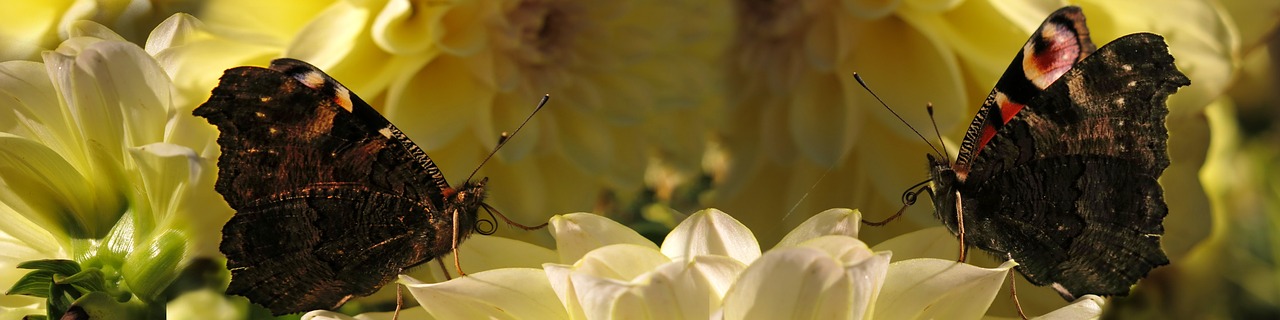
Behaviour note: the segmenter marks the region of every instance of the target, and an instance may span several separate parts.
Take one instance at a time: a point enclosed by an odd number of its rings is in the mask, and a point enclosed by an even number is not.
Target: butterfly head
[[[444,190],[443,194],[446,206],[451,208],[464,209],[463,212],[468,213],[472,213],[480,207],[486,195],[485,190],[488,178],[484,178],[477,180],[468,181],[456,188],[452,188]]]

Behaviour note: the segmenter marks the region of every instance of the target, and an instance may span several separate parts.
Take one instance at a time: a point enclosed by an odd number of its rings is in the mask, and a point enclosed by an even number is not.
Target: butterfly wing
[[[1007,253],[1022,264],[1017,268],[1036,285],[1052,285],[1067,298],[1084,294],[1127,295],[1129,287],[1153,268],[1169,263],[1158,242],[1163,232],[1162,221],[1167,212],[1158,178],[1169,163],[1166,148],[1168,134],[1165,125],[1167,96],[1191,82],[1174,65],[1162,36],[1140,33],[1120,38],[1080,61],[1008,119],[985,144],[985,151],[973,157],[972,168],[962,189],[966,227],[975,230],[973,244],[990,251]]]
[[[963,178],[968,174],[973,157],[980,153],[993,136],[1025,106],[1076,64],[1096,50],[1096,46],[1092,43],[1083,13],[1079,7],[1069,6],[1057,10],[1048,17],[1024,45],[999,80],[978,111],[962,141],[955,167],[956,173]]]
[[[233,280],[227,292],[245,296],[279,314],[336,307],[354,295],[369,295],[405,268],[447,251],[449,243],[436,240],[432,224],[447,223],[440,209],[447,183],[436,165],[402,133],[357,96],[313,66],[293,59],[278,59],[269,68],[241,67],[227,70],[209,100],[193,112],[218,127],[221,152],[216,189],[237,212],[224,227],[221,250],[227,257]]]

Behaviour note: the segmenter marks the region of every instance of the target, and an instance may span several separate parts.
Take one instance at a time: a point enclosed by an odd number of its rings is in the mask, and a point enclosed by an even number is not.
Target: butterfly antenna
[[[866,225],[875,227],[882,226],[901,217],[905,210],[916,202],[919,194],[929,187],[927,184],[933,180],[929,179],[916,184],[909,188],[903,193],[902,198],[903,206],[893,215],[881,221],[869,221],[863,220],[862,223]]]
[[[934,130],[940,144],[942,148],[943,153],[941,155],[942,158],[947,160],[947,164],[951,164],[951,159],[949,158],[949,154],[946,148],[945,142],[943,142],[941,135],[936,123],[936,119],[934,116],[934,110],[933,106],[930,101],[926,106],[927,111],[929,116]]]
[[[927,144],[932,148],[936,154],[940,151],[931,143],[917,130],[913,127],[891,108],[873,91],[872,91],[858,74],[854,71],[853,76],[858,83],[869,93],[883,106],[903,123]]]
[[[518,223],[508,218],[495,208],[485,203],[481,203],[482,208],[489,212],[491,216],[496,213],[498,217],[505,221],[509,225],[514,226],[521,229],[529,231],[541,229],[547,227],[549,224],[549,222],[545,222],[539,225],[533,226],[529,226]],[[491,232],[487,234],[493,234]]]
[[[545,94],[538,104],[533,112],[509,135],[504,133],[499,139],[499,143],[495,147],[491,153],[487,155],[470,175],[463,181],[470,181],[478,172],[483,166],[488,161],[516,134],[527,124],[538,111],[542,109],[549,100],[549,94]]]

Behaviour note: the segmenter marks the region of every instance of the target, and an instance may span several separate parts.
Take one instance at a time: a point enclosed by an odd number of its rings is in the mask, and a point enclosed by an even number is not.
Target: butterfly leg
[[[1016,274],[1013,273],[1014,269],[1010,268],[1008,272],[1009,281],[1010,285],[1010,291],[1012,300],[1021,319],[1026,320],[1028,319],[1021,306],[1016,291],[1016,282],[1015,280]],[[1008,259],[1012,260],[1011,255]]]
[[[955,198],[956,200],[956,210],[959,241],[959,257],[957,261],[963,263],[967,260],[967,247],[965,239],[965,225],[963,217],[964,216],[961,196],[957,190]]]
[[[394,310],[392,320],[398,320],[398,316],[402,308],[403,304],[402,286],[398,283],[396,283],[396,306]]]

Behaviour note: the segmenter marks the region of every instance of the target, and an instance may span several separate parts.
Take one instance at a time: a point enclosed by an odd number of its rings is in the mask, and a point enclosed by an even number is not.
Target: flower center
[[[507,33],[510,37],[509,47],[503,48],[508,58],[515,63],[524,81],[525,88],[532,89],[532,86],[543,88],[555,87],[566,78],[562,74],[576,62],[572,53],[573,38],[579,35],[572,30],[582,25],[575,19],[571,18],[576,12],[574,4],[561,1],[527,0],[521,2],[507,13]]]

